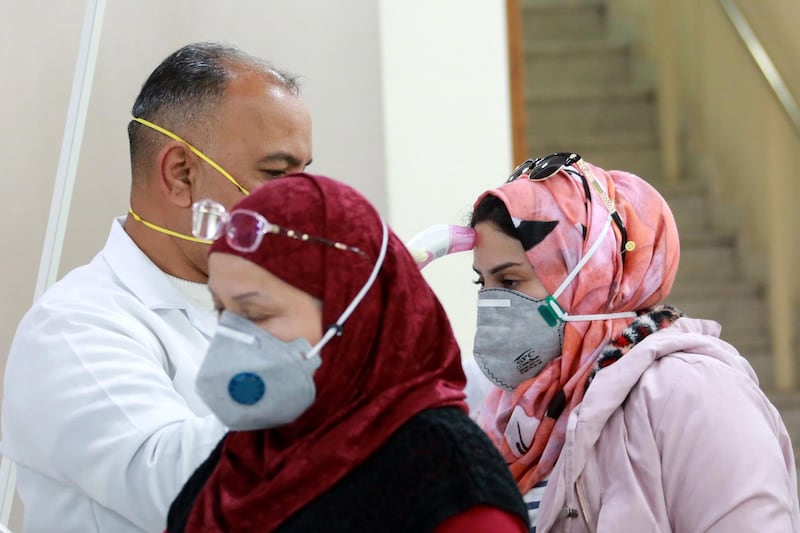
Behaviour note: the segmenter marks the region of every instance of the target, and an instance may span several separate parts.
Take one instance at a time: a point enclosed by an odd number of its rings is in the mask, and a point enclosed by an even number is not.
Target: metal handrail
[[[722,7],[767,81],[780,102],[785,112],[794,126],[798,134],[800,134],[800,109],[779,72],[745,17],[734,0],[718,0]]]

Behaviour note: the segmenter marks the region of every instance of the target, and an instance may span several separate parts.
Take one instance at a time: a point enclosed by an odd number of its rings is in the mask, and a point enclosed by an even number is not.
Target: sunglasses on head
[[[635,248],[635,242],[627,240],[627,230],[614,204],[590,168],[585,163],[579,154],[564,152],[557,152],[541,158],[527,160],[518,166],[505,182],[509,183],[524,177],[531,181],[544,181],[566,167],[577,166],[580,171],[570,171],[580,177],[582,181],[587,200],[590,199],[589,183],[595,189],[608,211],[613,221],[620,232],[622,244],[621,253],[624,262],[626,252],[631,251]]]
[[[505,182],[509,183],[523,176],[532,181],[538,181],[546,179],[553,175],[563,168],[571,166],[581,159],[580,155],[572,153],[559,152],[540,158],[527,160],[518,166]]]

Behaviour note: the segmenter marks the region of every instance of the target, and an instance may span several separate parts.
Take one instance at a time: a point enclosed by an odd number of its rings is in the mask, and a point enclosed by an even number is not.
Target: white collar
[[[212,335],[216,327],[216,316],[213,312],[213,306],[205,305],[185,292],[143,252],[125,231],[123,225],[126,217],[122,216],[114,220],[106,243],[101,253],[104,259],[122,284],[147,307],[154,310],[161,309],[183,309],[192,323],[207,335]]]

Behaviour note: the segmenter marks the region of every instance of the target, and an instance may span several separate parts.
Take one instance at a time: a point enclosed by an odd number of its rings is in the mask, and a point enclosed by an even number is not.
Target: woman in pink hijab
[[[480,286],[474,360],[494,385],[480,410],[479,421],[503,454],[526,500],[535,531],[664,531],[685,532],[800,531],[795,465],[790,437],[776,410],[761,390],[751,366],[734,348],[719,338],[720,326],[715,322],[684,317],[679,310],[661,303],[669,294],[679,263],[678,231],[668,205],[653,187],[632,173],[602,170],[569,152],[523,162],[505,184],[482,194],[476,202],[471,223],[477,234],[473,262]]]

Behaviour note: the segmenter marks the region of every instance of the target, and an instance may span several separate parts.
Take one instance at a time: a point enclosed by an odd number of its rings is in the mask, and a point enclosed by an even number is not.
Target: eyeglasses
[[[590,199],[589,182],[596,191],[620,232],[622,242],[621,253],[624,262],[626,252],[635,250],[635,242],[627,240],[627,230],[614,204],[598,180],[579,154],[563,152],[557,152],[541,158],[527,160],[518,166],[505,182],[512,182],[524,176],[531,181],[542,181],[547,179],[567,167],[575,165],[579,168],[581,172],[570,171],[581,178],[587,199]]]
[[[244,187],[229,173],[213,160],[191,144],[172,132],[154,123],[138,117],[133,117],[132,120],[141,124],[185,145],[195,154],[216,170],[239,189],[245,195],[249,195],[249,191]]]
[[[350,251],[366,256],[362,250],[342,243],[281,227],[271,223],[259,213],[244,209],[238,209],[228,213],[223,205],[213,200],[206,199],[195,202],[192,206],[193,214],[192,232],[195,237],[209,241],[216,240],[224,234],[227,242],[234,249],[243,252],[252,252],[259,247],[265,234],[283,235],[287,237],[304,241],[315,242],[341,250]]]

